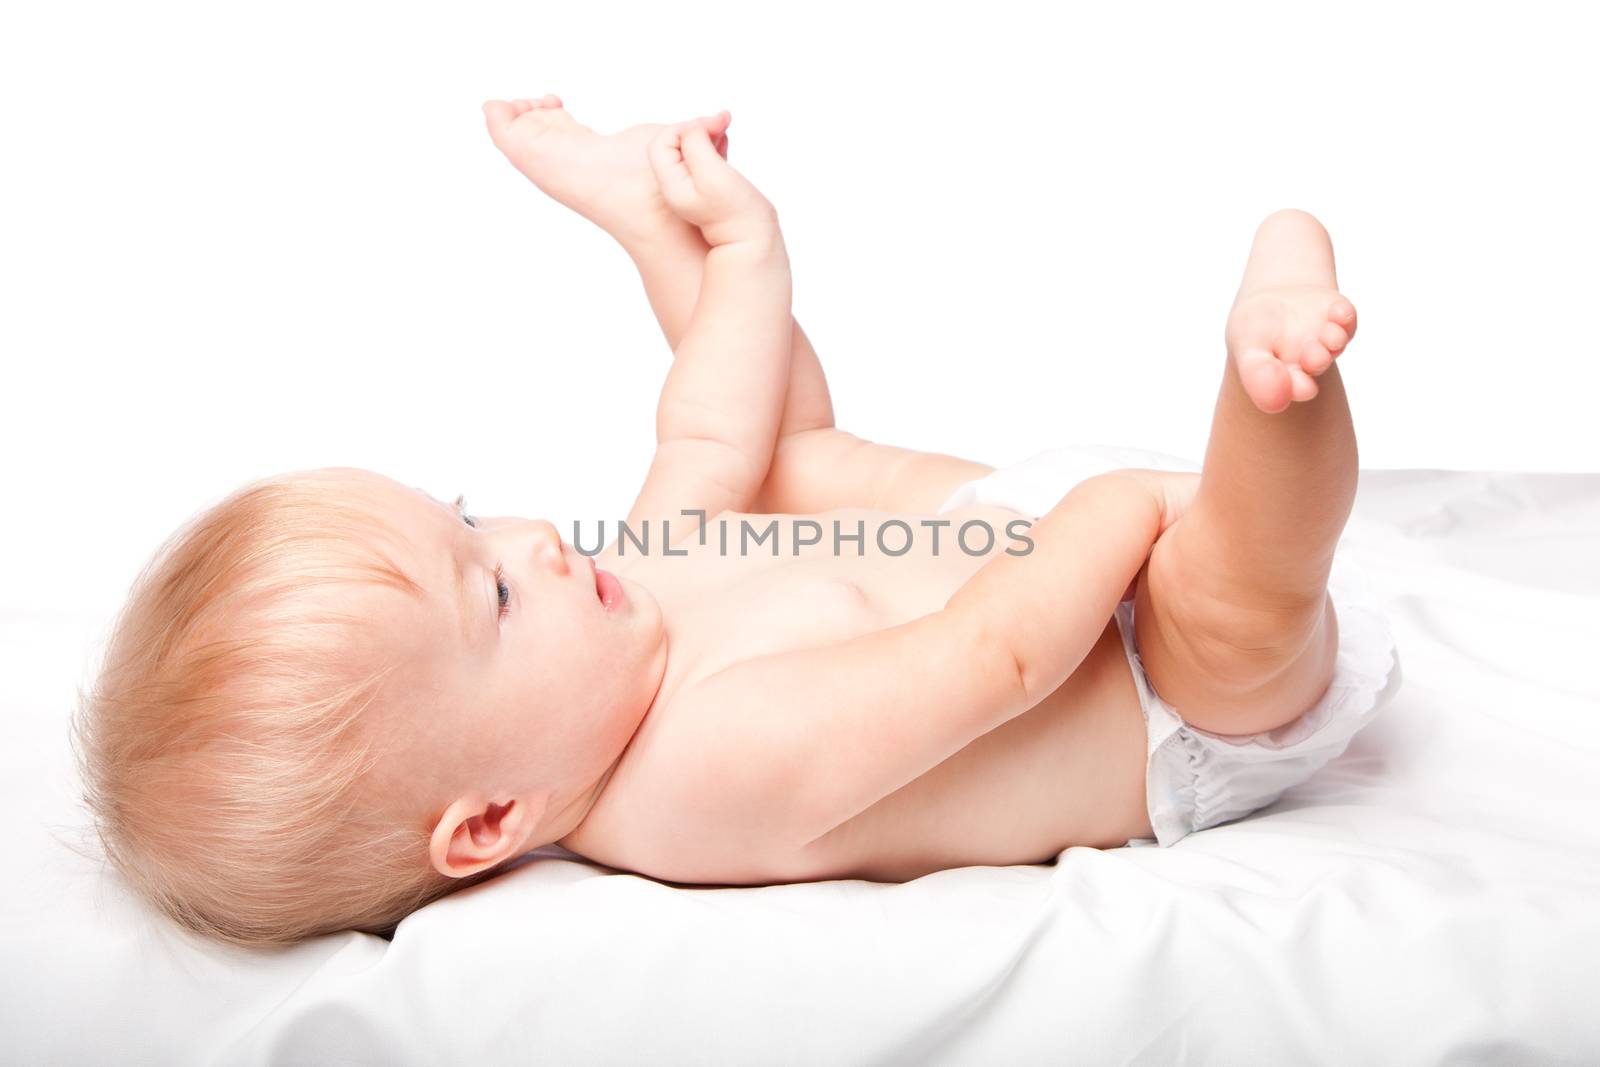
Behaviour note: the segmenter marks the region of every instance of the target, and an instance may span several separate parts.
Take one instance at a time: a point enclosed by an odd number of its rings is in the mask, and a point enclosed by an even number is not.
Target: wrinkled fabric
[[[65,728],[86,655],[106,621],[88,612],[67,618],[56,603],[0,608],[0,802],[12,815],[8,876],[0,881],[0,1061],[15,1063],[482,1065],[486,1063],[849,1064],[1169,1063],[1382,1065],[1600,1062],[1600,823],[1593,798],[1600,775],[1600,681],[1592,654],[1600,599],[1600,476],[1364,469],[1345,542],[1369,577],[1405,658],[1404,688],[1337,759],[1254,815],[1188,836],[1176,848],[1065,848],[1049,863],[953,868],[900,884],[849,879],[759,887],[676,886],[567,856],[531,856],[509,873],[416,911],[389,942],[369,934],[337,933],[280,951],[241,951],[185,937],[60,842],[82,820]]]

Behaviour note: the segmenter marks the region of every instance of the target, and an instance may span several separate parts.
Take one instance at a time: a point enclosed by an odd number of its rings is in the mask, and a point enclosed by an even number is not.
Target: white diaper
[[[1356,732],[1369,723],[1402,684],[1399,659],[1386,618],[1368,588],[1364,573],[1341,546],[1336,551],[1328,586],[1338,617],[1340,643],[1333,679],[1325,695],[1299,718],[1271,732],[1245,737],[1223,737],[1184,723],[1177,711],[1156,693],[1145,673],[1134,640],[1134,603],[1119,604],[1115,616],[1132,671],[1147,729],[1146,791],[1149,817],[1159,846],[1172,845],[1187,834],[1238,818],[1265,806],[1344,752]],[[1047,513],[1077,482],[1109,470],[1130,467],[1176,471],[1199,471],[1199,464],[1174,456],[1129,448],[1083,445],[1048,450],[961,486],[941,507],[941,512],[974,504],[1005,507],[1035,518]],[[1129,844],[1149,844],[1147,838]]]

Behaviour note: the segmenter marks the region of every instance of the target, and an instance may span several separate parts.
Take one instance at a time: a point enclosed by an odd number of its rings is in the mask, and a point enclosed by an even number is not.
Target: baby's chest
[[[657,556],[643,563],[638,575],[660,599],[669,639],[669,664],[661,696],[745,659],[840,642],[915,619],[943,607],[952,593],[1004,547],[1017,544],[1003,526],[1013,513],[971,508],[940,519],[854,509],[814,516],[736,516],[738,520],[759,519],[780,533],[766,542],[739,540],[747,523],[721,515],[708,528],[705,545],[692,545],[682,557]]]
[[[743,660],[843,641],[887,625],[882,607],[858,578],[827,569],[793,566],[769,569],[737,581],[708,588],[698,595],[685,588],[680,601],[663,604],[670,650],[668,676],[663,679],[662,696]]]

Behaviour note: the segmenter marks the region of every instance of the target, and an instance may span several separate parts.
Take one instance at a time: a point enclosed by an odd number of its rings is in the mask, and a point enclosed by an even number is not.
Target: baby
[[[843,878],[903,881],[947,867],[1045,862],[1066,847],[1172,840],[1263,806],[1341,750],[1380,699],[1390,660],[1366,687],[1351,682],[1330,573],[1358,480],[1356,442],[1335,359],[1355,332],[1356,310],[1337,290],[1330,239],[1309,214],[1279,211],[1260,226],[1225,333],[1228,353],[1202,473],[1120,468],[1069,482],[1033,513],[960,494],[992,473],[984,464],[875,444],[836,429],[818,355],[791,316],[789,263],[774,207],[725,159],[730,114],[598,136],[549,97],[484,105],[492,141],[540,189],[613,235],[632,258],[675,357],[656,410],[657,451],[621,535],[591,558],[544,519],[486,518],[374,473],[340,468],[280,476],[242,488],[173,536],[137,581],[73,726],[87,796],[106,854],[139,892],[188,928],[239,943],[276,943],[349,927],[387,934],[411,910],[551,844],[606,865],[677,883],[747,885]]]

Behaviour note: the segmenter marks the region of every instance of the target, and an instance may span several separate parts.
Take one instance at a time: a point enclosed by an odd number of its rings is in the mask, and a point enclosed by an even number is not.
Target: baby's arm
[[[996,556],[950,598],[945,608],[907,623],[835,644],[760,657],[731,666],[683,691],[680,725],[662,737],[675,746],[662,765],[683,768],[680,793],[672,799],[688,823],[713,828],[724,844],[802,848],[945,760],[977,738],[1033,707],[1061,685],[1088,654],[1170,518],[1164,492],[1139,474],[1112,472],[1078,484],[1029,531],[1035,547],[1027,556]]]
[[[789,350],[776,352],[788,361],[788,378],[776,437],[765,479],[747,509],[758,512],[819,512],[841,507],[867,507],[906,511],[935,511],[956,486],[990,472],[989,466],[945,455],[881,445],[836,428],[829,386],[819,358],[806,332],[790,317]],[[689,331],[708,262],[709,247],[697,226],[681,224],[648,240],[622,241],[637,266],[651,306],[669,346],[676,352]],[[714,118],[700,120],[715,144],[725,145],[726,111]]]
[[[657,448],[647,479],[629,515],[628,522],[680,518],[682,509],[704,509],[708,514],[749,508],[766,477],[786,397],[789,373],[791,277],[784,243],[771,205],[715,151],[704,125],[697,121],[667,128],[650,144],[650,158],[668,206],[699,228],[710,246],[694,314],[678,344],[656,413]],[[692,523],[682,522],[684,535],[693,531]]]

